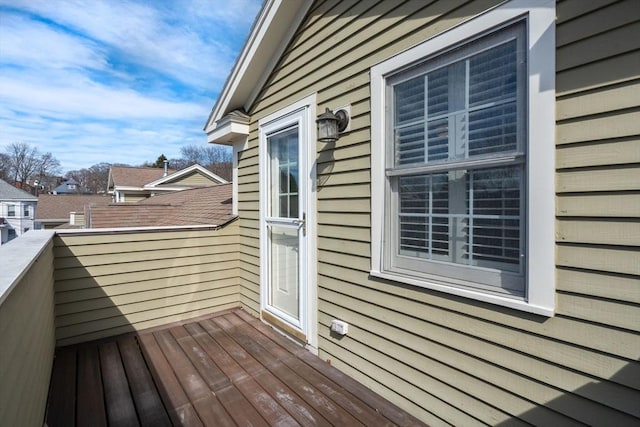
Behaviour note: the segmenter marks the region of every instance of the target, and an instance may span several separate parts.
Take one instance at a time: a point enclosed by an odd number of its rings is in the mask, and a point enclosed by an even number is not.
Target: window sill
[[[486,293],[470,289],[460,288],[445,285],[390,272],[386,272],[371,270],[370,276],[391,281],[403,283],[418,287],[442,292],[450,294],[510,308],[547,317],[553,317],[555,313],[553,307],[547,307],[530,304],[526,300]]]

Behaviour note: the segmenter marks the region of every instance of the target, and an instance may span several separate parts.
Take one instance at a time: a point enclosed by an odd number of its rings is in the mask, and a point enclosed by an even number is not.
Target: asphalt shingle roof
[[[145,168],[133,167],[113,166],[111,169],[111,177],[114,185],[120,186],[143,187],[144,185],[164,177],[164,168]],[[177,171],[169,168],[168,173],[169,175]]]
[[[108,206],[91,208],[91,228],[146,227],[158,226],[221,225],[232,219],[232,184],[221,184],[211,186],[155,196],[133,204],[112,204]]]
[[[105,206],[112,202],[111,196],[91,195],[61,195],[41,194],[38,199],[35,217],[36,220],[68,220],[70,212],[83,212],[86,205],[95,206]]]
[[[0,179],[0,200],[17,200],[36,201],[38,198],[29,193],[17,188],[3,180]]]

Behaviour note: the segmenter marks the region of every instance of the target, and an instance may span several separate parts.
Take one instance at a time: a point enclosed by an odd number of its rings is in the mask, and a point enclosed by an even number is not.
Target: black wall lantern
[[[346,111],[341,109],[334,113],[327,107],[326,111],[319,116],[316,121],[318,125],[318,140],[325,143],[336,142],[339,137],[339,133],[345,130],[349,122],[349,117]]]

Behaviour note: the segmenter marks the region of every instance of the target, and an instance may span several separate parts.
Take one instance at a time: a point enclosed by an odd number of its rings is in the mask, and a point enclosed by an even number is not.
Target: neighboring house
[[[241,291],[245,308],[307,346],[313,352],[429,424],[475,425],[500,423],[637,425],[640,417],[640,167],[640,7],[636,0],[615,2],[541,1],[301,1],[267,0],[205,126],[209,142],[234,146],[233,212],[239,214]],[[339,138],[320,143],[316,120],[327,109],[344,110],[350,121]]]
[[[93,208],[86,216],[86,228],[156,227],[183,226],[220,226],[234,218],[231,212],[231,184],[221,184],[195,189],[191,189],[159,195],[151,198],[145,199],[137,203],[117,204]]]
[[[137,202],[143,199],[160,194],[213,185],[227,183],[227,181],[198,164],[176,171],[165,168],[147,168],[114,166],[110,168],[107,192],[112,195],[114,203],[131,202]]]
[[[41,194],[38,199],[38,204],[35,215],[36,226],[42,229],[51,229],[61,227],[67,228],[71,227],[76,228],[82,228],[84,225],[84,219],[85,211],[89,211],[95,207],[106,206],[111,202],[111,198],[105,195],[85,195],[79,194],[71,195],[58,194],[60,195],[46,194]]]
[[[0,244],[3,244],[21,235],[34,228],[34,213],[36,209],[38,198],[26,192],[15,187],[3,180],[0,180]]]
[[[64,181],[59,185],[53,189],[52,194],[56,195],[75,194],[88,194],[88,191],[82,188],[77,181],[76,182],[73,178],[69,178]]]

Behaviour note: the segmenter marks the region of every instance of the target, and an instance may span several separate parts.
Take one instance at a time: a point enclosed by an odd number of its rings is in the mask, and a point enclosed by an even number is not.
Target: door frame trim
[[[259,190],[260,264],[260,306],[262,319],[270,323],[299,340],[301,339],[311,351],[317,353],[318,346],[317,319],[317,215],[316,172],[317,140],[315,119],[316,115],[316,94],[313,93],[288,106],[266,116],[258,121],[259,145]],[[301,284],[305,288],[301,295],[301,316],[302,334],[294,327],[289,325],[275,313],[268,310],[267,301],[267,288],[268,274],[267,255],[268,247],[266,223],[268,196],[267,180],[268,166],[267,162],[268,154],[264,128],[279,121],[286,121],[287,116],[300,114],[301,111],[305,124],[300,142],[300,173],[307,173],[304,188],[299,194],[303,201],[303,210],[306,214],[306,239],[305,259],[301,260],[304,264],[305,276],[300,280],[305,280],[306,284]]]

